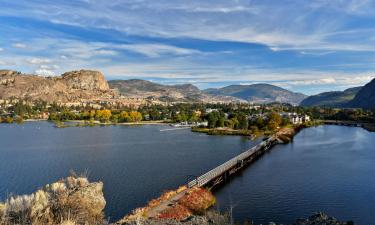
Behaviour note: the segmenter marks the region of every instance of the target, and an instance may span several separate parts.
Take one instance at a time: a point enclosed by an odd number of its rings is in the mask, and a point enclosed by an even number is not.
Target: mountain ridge
[[[346,105],[349,107],[359,108],[368,109],[375,109],[375,78],[372,80],[360,89],[353,99]]]
[[[317,106],[338,107],[346,107],[349,102],[354,99],[355,95],[359,92],[362,87],[362,86],[358,87],[349,88],[343,91],[336,91],[324,92],[314,95],[308,97],[302,101],[300,105],[303,106]]]
[[[240,100],[229,96],[216,96],[207,94],[202,91],[197,87],[191,84],[165,85],[145,80],[139,79],[130,79],[128,80],[110,80],[109,84],[111,88],[116,89],[123,95],[129,97],[133,97],[154,98],[159,100],[168,102],[175,101],[201,101],[205,102],[216,101],[214,102],[221,101],[238,101]]]
[[[257,83],[259,84],[241,85],[230,85],[225,87],[219,88],[211,88],[204,90],[205,93],[214,94],[226,95],[231,96],[255,103],[266,103],[275,102],[288,103],[292,104],[297,105],[307,96],[301,93],[296,93],[280,87],[274,85],[263,83]]]

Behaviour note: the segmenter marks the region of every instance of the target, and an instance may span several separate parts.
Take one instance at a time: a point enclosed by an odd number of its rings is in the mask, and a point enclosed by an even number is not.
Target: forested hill
[[[353,88],[350,88],[343,91],[324,92],[316,95],[310,96],[303,100],[300,105],[303,106],[318,106],[339,107],[345,107],[350,101],[354,99],[355,96],[362,87],[357,87]]]

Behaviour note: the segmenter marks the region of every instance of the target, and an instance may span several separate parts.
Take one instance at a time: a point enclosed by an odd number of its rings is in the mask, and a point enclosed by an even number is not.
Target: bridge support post
[[[229,170],[228,170],[224,172],[223,177],[223,181],[224,183],[228,181],[229,179]]]

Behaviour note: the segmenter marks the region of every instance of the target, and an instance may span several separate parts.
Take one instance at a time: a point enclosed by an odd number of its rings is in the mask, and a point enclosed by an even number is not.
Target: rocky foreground
[[[209,211],[203,216],[193,216],[185,220],[180,221],[174,220],[143,220],[141,219],[134,221],[120,224],[122,225],[140,225],[138,224],[147,225],[230,225],[231,223],[229,217],[225,215],[219,214],[215,212]],[[292,225],[355,225],[355,223],[351,221],[345,222],[340,222],[335,218],[329,216],[322,212],[318,212],[306,219],[299,219]],[[263,225],[281,225],[283,224],[278,224],[272,222]],[[252,222],[247,222],[246,225],[252,225]]]
[[[72,225],[76,224],[89,225],[100,225],[105,224],[103,211],[106,203],[103,193],[103,183],[99,182],[90,183],[87,178],[81,177],[68,177],[52,184],[46,185],[45,187],[30,195],[15,196],[8,199],[3,203],[0,202],[0,225]]]
[[[0,202],[0,225],[100,225],[109,224],[104,218],[104,208],[106,203],[103,193],[103,183],[99,182],[94,182],[90,183],[87,178],[83,177],[72,176],[48,185],[34,193],[29,195],[15,196],[9,198],[3,203]],[[110,225],[210,225],[227,225],[231,224],[229,216],[212,211],[204,211],[184,219],[159,218],[155,219],[150,219],[141,215],[130,219],[124,219]],[[353,221],[345,222],[341,222],[334,218],[322,213],[317,213],[306,219],[299,219],[292,225],[354,225]],[[277,225],[274,223],[269,223],[269,225]]]

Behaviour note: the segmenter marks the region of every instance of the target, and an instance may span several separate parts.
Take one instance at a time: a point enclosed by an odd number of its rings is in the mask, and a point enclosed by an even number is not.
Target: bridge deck
[[[204,174],[189,182],[188,185],[189,188],[196,186],[201,187],[205,185],[214,179],[221,175],[235,166],[240,162],[250,157],[259,151],[268,149],[272,142],[276,140],[273,136],[262,142],[248,150],[220,165]]]

